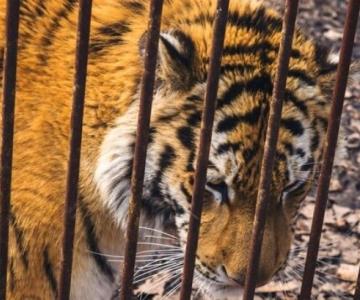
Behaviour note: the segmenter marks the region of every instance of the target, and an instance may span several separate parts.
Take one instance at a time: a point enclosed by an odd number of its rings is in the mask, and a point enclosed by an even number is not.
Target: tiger
[[[59,292],[58,280],[61,267],[61,248],[68,159],[79,0],[22,0],[20,10],[15,125],[7,282],[7,300],[55,299]],[[145,43],[148,33],[149,0],[93,0],[89,49],[80,173],[70,299],[110,299],[119,292],[126,234],[141,82],[144,69]],[[222,59],[214,124],[212,136],[196,260],[193,296],[203,299],[238,299],[243,293],[250,252],[250,244],[267,123],[277,67],[277,60],[282,34],[282,17],[256,0],[234,1],[230,2]],[[142,200],[137,261],[134,282],[134,297],[141,299],[169,299],[179,291],[190,216],[202,114],[210,57],[217,0],[165,0],[163,8]],[[297,29],[294,34],[278,140],[256,284],[262,287],[286,264],[292,240],[294,224],[299,207],[311,188],[321,160],[337,65],[328,51]],[[6,0],[0,0],[1,72],[3,64]],[[351,77],[359,76],[360,71],[356,64],[351,67]],[[140,288],[148,278],[158,278],[146,288]]]

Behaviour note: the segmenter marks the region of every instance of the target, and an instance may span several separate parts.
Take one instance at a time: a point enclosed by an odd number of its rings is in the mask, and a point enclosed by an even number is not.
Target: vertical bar
[[[318,252],[327,200],[329,187],[337,141],[345,93],[355,35],[357,23],[359,15],[360,4],[360,0],[350,0],[345,23],[343,39],[340,55],[340,59],[338,67],[336,81],[333,96],[324,151],[324,160],[320,175],[315,207],[306,261],[300,297],[299,299],[305,300],[310,299]]]
[[[273,167],[279,131],[284,93],[286,86],[286,81],[289,65],[290,56],[299,0],[286,0],[285,14],[282,27],[282,36],[278,58],[278,64],[269,116],[264,149],[264,153],[262,161],[261,171],[254,223],[250,251],[250,257],[246,277],[244,293],[244,300],[249,300],[253,299],[257,280],[257,275],[266,218],[266,214],[267,206],[269,201]]]
[[[132,296],[132,286],[136,256],[137,246],[140,211],[140,206],[142,195],[147,147],[149,135],[149,129],[151,113],[155,76],[161,21],[163,0],[152,0],[150,6],[150,16],[147,40],[146,44],[144,68],[140,98],[140,104],[138,116],[138,120],[134,158],[131,182],[131,190],[132,196],[129,205],[129,218],[127,226],[126,242],[124,266],[122,274],[120,297],[123,300],[130,300]]]
[[[3,90],[2,133],[1,163],[0,196],[1,199],[0,216],[0,299],[5,300],[6,296],[8,251],[9,231],[9,218],[10,208],[11,186],[12,166],[13,146],[14,124],[15,95],[16,93],[16,74],[17,54],[20,2],[19,0],[8,0],[6,11],[6,35],[4,61]]]
[[[69,299],[70,294],[73,252],[73,246],[75,230],[76,216],[76,209],[78,193],[78,188],[82,134],[82,127],[84,107],[88,54],[88,50],[91,18],[92,0],[80,0],[79,5],[76,54],[75,71],[73,99],[72,113],[71,118],[71,126],[70,149],[68,166],[67,183],[66,197],[64,217],[64,232],[62,248],[62,256],[61,269],[59,283],[59,290],[58,299],[63,300]]]
[[[357,281],[357,284],[354,297],[354,300],[360,300],[360,267],[359,270]]]
[[[190,218],[189,230],[187,240],[185,256],[181,291],[180,296],[180,300],[189,300],[191,296],[195,262],[195,257],[197,248],[202,209],[202,204],[206,182],[208,162],[216,104],[217,95],[223,46],[225,37],[226,26],[228,14],[229,0],[218,0],[216,13],[213,30],[213,37],[210,63],[209,67],[206,91],[202,116],[200,139],[193,192],[192,199],[192,206]]]

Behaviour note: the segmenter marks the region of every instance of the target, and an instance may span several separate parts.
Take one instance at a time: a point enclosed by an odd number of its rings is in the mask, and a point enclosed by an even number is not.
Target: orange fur
[[[44,0],[41,8],[36,0],[23,0],[20,28],[16,104],[14,163],[11,207],[15,222],[11,223],[8,283],[8,299],[50,299],[55,296],[45,273],[47,256],[51,263],[54,277],[58,279],[66,175],[69,149],[69,129],[72,99],[78,3],[62,12],[64,4],[72,1]],[[81,198],[94,224],[96,236],[101,237],[101,246],[112,253],[120,253],[123,245],[123,232],[99,200],[100,195],[94,182],[94,174],[102,142],[106,134],[115,124],[115,120],[124,114],[134,101],[143,67],[139,49],[139,41],[147,29],[148,1],[140,2],[137,9],[130,6],[131,0],[94,0],[92,21],[81,161],[81,179],[80,188]],[[235,156],[241,168],[239,174],[248,178],[248,184],[236,192],[236,197],[242,201],[231,206],[218,208],[215,204],[205,205],[199,243],[198,257],[211,266],[225,265],[230,275],[235,277],[244,271],[249,254],[246,245],[249,241],[255,204],[254,189],[258,181],[260,150],[255,159],[248,163],[241,152]],[[204,0],[165,0],[162,25],[163,32],[178,28],[194,41],[197,55],[194,69],[195,77],[204,76],[208,63],[212,34],[212,24],[205,18],[203,22],[184,22],[203,14],[214,12],[216,1]],[[260,270],[261,281],[265,282],[283,262],[290,244],[291,235],[281,222],[289,222],[286,213],[278,214],[276,205],[271,204],[269,211]],[[173,167],[166,172],[169,179],[175,186],[180,181],[184,182],[190,191],[192,185],[188,179],[193,175],[183,172],[190,150],[184,148],[176,136],[176,126],[158,121],[164,108],[176,111],[181,107],[183,97],[188,91],[177,91],[169,98],[174,100],[155,105],[152,121],[158,132],[165,134],[155,136],[159,145],[169,144],[179,152]],[[261,73],[265,73],[274,78],[276,70],[276,62],[263,67],[258,54],[250,53],[224,56],[222,65],[246,62],[255,66],[255,70],[239,74],[235,73],[220,80],[219,94],[223,93],[236,80],[246,81]],[[86,245],[85,225],[78,210],[74,258],[72,299],[81,299],[79,289],[76,285],[87,270],[95,267]],[[292,48],[300,54],[291,58],[290,69],[298,69],[317,81],[320,68],[315,58],[315,44],[297,31]],[[329,106],[319,84],[312,91],[313,95],[307,98],[303,83],[297,78],[289,77],[287,86],[309,110],[309,121],[319,117],[326,118]],[[239,45],[251,46],[264,41],[278,48],[281,38],[281,30],[267,34],[229,24],[224,46]],[[261,94],[253,95],[244,92],[237,101],[219,112],[220,116],[235,114],[246,114],[263,101]],[[228,135],[229,142],[243,141],[245,148],[252,147],[258,134],[259,127],[243,123]],[[243,13],[256,11],[258,5],[251,1],[231,1],[230,10]],[[285,162],[280,162],[277,167],[281,176],[274,175],[274,194],[278,194],[284,186]],[[282,115],[299,119],[304,117],[292,103],[285,103]],[[293,135],[283,128],[280,133],[278,150],[284,151],[284,142],[292,143]],[[0,0],[0,35],[3,42],[5,0]],[[275,60],[278,50],[265,49],[269,59]],[[104,32],[109,26],[115,30],[124,30],[117,35]],[[179,111],[182,120],[177,127],[186,122],[187,112]],[[164,68],[159,71],[160,76],[166,76],[172,70]],[[320,134],[320,144],[325,129],[316,124]],[[195,128],[195,143],[198,142],[199,128]],[[273,11],[268,11],[266,15],[278,18]],[[315,152],[317,158],[321,151],[320,146]],[[19,239],[24,250],[19,251]],[[201,109],[201,103],[196,103],[197,108]],[[325,106],[317,105],[324,100]],[[24,255],[28,261],[24,263]]]

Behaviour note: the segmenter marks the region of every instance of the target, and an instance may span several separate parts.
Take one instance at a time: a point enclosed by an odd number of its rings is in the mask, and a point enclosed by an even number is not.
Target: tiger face
[[[268,12],[261,6],[232,3],[230,10],[221,67],[221,71],[207,176],[206,192],[203,202],[199,242],[196,259],[195,289],[206,285],[202,292],[212,299],[227,299],[240,296],[245,282],[245,275],[250,253],[249,248],[254,217],[264,142],[276,68],[276,61],[281,35],[281,19],[272,12]],[[160,37],[158,64],[143,192],[142,213],[144,218],[153,218],[161,229],[165,231],[175,228],[182,258],[188,232],[195,167],[197,156],[211,40],[212,18],[204,13],[200,22],[183,23],[181,28],[172,28],[166,23]],[[258,286],[265,284],[286,262],[292,240],[292,228],[299,206],[311,187],[320,162],[330,103],[329,88],[333,82],[336,65],[329,63],[316,45],[297,31],[294,38],[275,161],[257,282]],[[121,226],[126,226],[127,207],[130,195],[130,177],[134,150],[139,94],[135,93],[133,103],[125,114],[119,118],[104,140],[95,176],[104,203]],[[144,54],[143,39],[139,40],[140,57]],[[182,267],[180,263],[175,273],[180,277]],[[246,27],[242,21],[246,16],[247,20]]]

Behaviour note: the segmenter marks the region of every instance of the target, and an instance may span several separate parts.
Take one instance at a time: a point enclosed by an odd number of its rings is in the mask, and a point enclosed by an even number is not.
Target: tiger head
[[[195,286],[208,283],[205,292],[215,299],[241,295],[250,253],[250,242],[257,198],[262,156],[270,104],[276,70],[276,62],[281,36],[282,21],[278,16],[260,6],[248,5],[248,11],[242,10],[234,3],[230,9],[222,60],[217,102],[207,174],[207,179],[196,259],[196,275]],[[199,17],[200,22],[184,23],[178,28],[163,26],[159,46],[157,73],[154,95],[143,192],[142,211],[143,218],[154,219],[161,230],[166,231],[175,228],[181,249],[185,248],[188,230],[195,168],[197,158],[202,114],[211,44],[213,18],[204,14]],[[296,30],[291,56],[274,167],[258,272],[257,285],[264,285],[285,263],[290,249],[293,225],[299,206],[311,187],[319,166],[327,123],[336,64],[328,62],[326,53]],[[130,178],[134,150],[139,99],[139,93],[135,93],[132,105],[109,132],[103,143],[95,177],[104,202],[120,225],[125,226],[130,190]],[[143,39],[139,39],[140,60],[144,53]],[[180,265],[177,277],[182,270]]]

